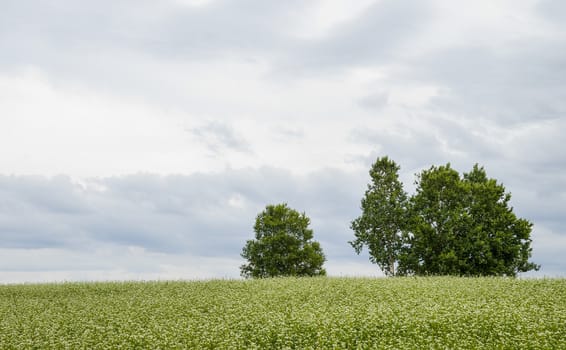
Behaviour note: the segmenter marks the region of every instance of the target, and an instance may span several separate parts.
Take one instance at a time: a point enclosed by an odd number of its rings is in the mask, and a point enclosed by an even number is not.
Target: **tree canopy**
[[[306,276],[325,275],[326,271],[322,268],[325,258],[320,243],[313,241],[313,231],[308,228],[310,220],[305,213],[300,213],[284,204],[267,205],[264,211],[257,215],[254,227],[255,239],[247,241],[241,254],[248,262],[240,267],[242,277],[259,278],[281,276]]]
[[[402,244],[402,233],[405,229],[407,224],[406,219],[407,196],[398,177],[399,166],[386,156],[377,160],[372,166],[369,173],[372,181],[369,185],[364,197],[361,202],[362,215],[351,222],[351,227],[355,233],[356,240],[349,242],[359,255],[364,245],[368,247],[371,261],[376,264],[388,275],[395,275],[395,263],[398,259]]]
[[[361,202],[362,215],[351,222],[356,238],[351,244],[358,253],[367,245],[371,260],[383,269],[387,275],[486,275],[515,276],[520,272],[535,270],[540,266],[528,261],[532,252],[530,235],[532,230],[532,223],[523,218],[517,218],[509,204],[511,197],[502,184],[488,177],[483,167],[476,164],[470,172],[461,175],[448,164],[441,166],[433,166],[417,175],[415,194],[408,199],[398,179],[399,167],[385,156],[376,160],[370,171],[372,181]]]

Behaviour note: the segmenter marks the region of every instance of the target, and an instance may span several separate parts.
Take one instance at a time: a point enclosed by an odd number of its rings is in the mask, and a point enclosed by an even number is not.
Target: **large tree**
[[[532,252],[530,235],[532,230],[532,223],[515,215],[509,204],[511,197],[502,184],[493,179],[488,178],[484,168],[477,165],[468,173],[461,175],[448,164],[443,166],[433,166],[417,175],[416,192],[409,200],[405,211],[400,210],[404,215],[395,237],[397,275],[484,275],[515,276],[520,272],[539,269],[539,266],[529,261]],[[388,206],[365,206],[363,216],[372,217],[374,222],[393,223]],[[379,264],[389,242],[374,240],[378,246],[370,250],[371,259]],[[368,190],[362,204],[369,199],[368,192],[381,198],[372,198],[373,203],[394,203],[389,196]],[[385,228],[381,227],[373,237],[387,237]],[[371,244],[367,240],[357,244]],[[356,226],[352,225],[357,236]],[[384,271],[391,275],[391,271]]]
[[[466,232],[462,224],[467,216],[465,203],[469,196],[461,179],[459,173],[448,165],[444,166],[433,167],[418,174],[416,184],[416,193],[410,198],[411,234],[408,238],[408,246],[401,258],[399,271],[403,274],[411,273],[420,274],[459,274],[459,252],[465,243],[466,237],[471,232]]]
[[[466,220],[463,229],[468,232],[466,249],[461,254],[464,261],[460,269],[461,273],[489,275],[505,275],[514,276],[519,272],[538,270],[540,266],[528,261],[532,253],[530,234],[532,230],[533,224],[525,219],[517,218],[509,204],[512,195],[506,191],[505,187],[494,179],[489,179],[484,169],[476,164],[471,171],[463,175],[463,182],[469,195],[466,205]]]
[[[362,214],[351,222],[351,228],[354,232],[356,239],[349,242],[358,254],[362,251],[363,246],[368,246],[370,260],[375,263],[388,275],[395,275],[395,265],[398,260],[398,256],[402,246],[402,234],[406,227],[406,212],[407,196],[399,179],[398,172],[400,168],[395,162],[387,157],[377,158],[369,172],[371,181],[361,202]]]
[[[265,210],[257,215],[254,227],[255,239],[247,241],[241,254],[248,262],[240,267],[242,276],[248,278],[259,278],[281,276],[308,276],[325,275],[326,271],[322,268],[325,258],[320,243],[313,241],[313,231],[308,228],[310,220],[305,213],[300,213],[284,204],[266,206]]]

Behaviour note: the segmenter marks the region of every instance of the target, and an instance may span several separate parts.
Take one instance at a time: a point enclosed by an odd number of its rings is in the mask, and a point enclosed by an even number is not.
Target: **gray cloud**
[[[260,120],[279,143],[323,140],[312,132],[329,112],[342,122],[332,141],[347,149],[356,173],[325,169],[301,176],[280,169],[266,168],[171,176],[144,174],[88,180],[96,186],[80,186],[67,177],[0,176],[0,247],[4,254],[32,252],[53,260],[57,250],[78,251],[83,255],[68,255],[70,263],[91,270],[112,268],[113,264],[130,271],[135,266],[114,256],[134,247],[126,256],[147,271],[165,271],[153,265],[162,259],[171,265],[184,263],[198,265],[200,259],[210,259],[216,273],[222,274],[225,259],[238,262],[241,245],[250,237],[254,217],[267,203],[286,202],[311,216],[316,238],[322,242],[333,266],[357,259],[345,241],[350,240],[349,221],[358,214],[359,202],[367,180],[366,170],[377,156],[388,155],[401,165],[406,186],[410,190],[414,172],[431,165],[449,162],[460,171],[468,171],[475,162],[485,165],[490,175],[502,181],[512,193],[516,212],[534,222],[535,261],[552,271],[566,271],[560,259],[564,250],[565,156],[561,142],[566,125],[566,61],[564,1],[540,0],[528,15],[541,21],[541,28],[530,28],[539,22],[525,22],[520,35],[493,33],[501,41],[480,34],[472,40],[451,43],[438,36],[430,46],[426,32],[434,25],[445,25],[433,2],[388,0],[376,2],[357,17],[337,25],[322,37],[299,39],[291,29],[295,18],[303,16],[307,5],[304,1],[281,2],[218,0],[200,7],[183,6],[173,1],[119,1],[80,2],[65,0],[52,2],[6,1],[0,13],[0,72],[13,76],[29,65],[39,69],[54,90],[64,84],[67,92],[83,86],[118,100],[130,96],[155,106],[157,111],[179,110],[188,115],[203,115],[219,121],[202,123],[185,134],[206,146],[212,155],[232,151],[254,156],[254,140],[243,138],[233,126],[238,117]],[[329,77],[332,84],[344,81],[345,91],[330,85],[324,106],[311,106],[318,93],[297,95],[282,93],[282,88],[324,89]],[[433,96],[415,104],[403,103],[414,87],[439,89]],[[380,71],[374,81],[359,83],[349,81],[351,69]],[[241,99],[248,87],[252,93],[261,90],[278,102],[271,109],[255,101],[262,96]],[[226,90],[222,75],[245,66],[246,70],[229,76]],[[270,124],[265,120],[292,114],[292,126],[282,117]],[[62,259],[51,266],[61,270],[66,263]],[[145,252],[143,257],[135,255],[138,248]],[[439,33],[452,31],[447,24]],[[81,256],[91,259],[81,265]],[[95,263],[103,255],[105,263]],[[0,270],[8,270],[6,261]]]
[[[231,260],[236,265],[215,269],[216,273],[233,276],[237,271],[240,251],[246,240],[253,238],[252,228],[255,217],[267,204],[285,202],[299,211],[305,211],[311,219],[316,239],[321,242],[331,265],[369,266],[366,255],[357,257],[346,241],[353,239],[348,223],[359,214],[359,203],[369,179],[366,172],[349,173],[337,170],[327,169],[298,177],[279,169],[264,168],[257,170],[228,170],[223,173],[163,176],[143,174],[89,180],[86,185],[79,185],[66,178],[55,178],[0,176],[0,190],[2,194],[0,217],[0,249],[10,253],[40,250],[49,255],[48,251],[66,251],[78,267],[91,270],[119,268],[142,274],[161,270],[149,262],[160,256],[165,260],[178,261],[183,256],[196,262],[202,259]],[[534,261],[560,268],[561,256],[556,253],[557,247],[544,240],[550,237],[565,237],[560,230],[565,221],[559,206],[563,199],[564,193],[544,198],[544,207],[538,207],[528,202],[542,202],[536,193],[506,188],[516,194],[512,203],[517,205],[517,213],[535,222],[534,238],[536,246]],[[60,270],[62,262],[52,257],[54,264],[43,260],[41,270]],[[31,271],[36,268],[27,263],[9,268],[3,264],[0,268],[3,272],[15,270]],[[119,257],[124,254],[140,260],[139,272]],[[99,264],[91,261],[100,250],[114,252]],[[81,212],[60,211],[61,204],[87,208]],[[28,196],[32,189],[44,194],[41,196]],[[140,248],[146,256],[135,255]],[[52,197],[48,203],[43,196]]]
[[[188,130],[188,132],[200,142],[205,144],[212,154],[218,154],[224,151],[235,151],[247,153],[251,153],[251,149],[249,145],[243,137],[239,136],[231,126],[227,124],[219,122],[208,122],[206,125]]]
[[[564,25],[566,22],[566,5],[563,1],[557,0],[543,0],[538,2],[537,8],[542,16],[547,19],[555,22],[560,28],[564,29]]]
[[[218,0],[204,6],[193,7],[180,5],[172,1],[161,2],[121,0],[92,3],[79,3],[67,0],[39,3],[27,0],[9,2],[0,15],[1,31],[12,35],[2,35],[2,42],[7,48],[11,45],[14,62],[21,63],[27,60],[44,58],[25,55],[33,50],[56,53],[74,53],[78,50],[91,50],[110,49],[133,50],[150,54],[189,58],[209,58],[211,54],[247,53],[272,51],[280,52],[300,43],[301,39],[292,39],[289,35],[289,20],[301,14],[308,4],[295,0],[282,3],[268,3],[257,0],[236,1],[232,0]],[[419,27],[422,18],[427,18],[430,8],[419,1],[401,2],[387,0],[379,2],[366,10],[362,17],[350,21],[335,29],[329,38],[323,40],[315,51],[319,52],[317,60],[342,60],[351,62],[352,58],[367,59],[368,55],[382,53],[398,44],[400,39],[414,33]]]
[[[377,2],[364,11],[361,16],[341,24],[332,29],[328,36],[317,40],[296,41],[279,61],[276,70],[287,74],[291,72],[295,74],[316,74],[334,72],[341,69],[362,65],[368,65],[372,66],[385,64],[403,56],[403,48],[419,30],[431,20],[431,6],[421,1],[398,1],[386,0]]]
[[[78,270],[90,271],[85,276],[101,277],[95,271],[123,271],[118,276],[168,276],[169,267],[162,271],[158,264],[151,264],[158,258],[176,266],[182,263],[182,257],[202,266],[202,271],[176,271],[186,278],[224,276],[237,276],[241,249],[246,240],[253,238],[252,226],[256,215],[269,203],[287,202],[297,210],[304,211],[311,217],[316,239],[320,240],[336,272],[349,273],[340,267],[342,261],[351,268],[366,266],[363,275],[369,269],[378,272],[367,261],[367,256],[355,257],[346,242],[350,237],[348,230],[349,221],[356,211],[360,185],[350,175],[336,170],[327,170],[307,176],[293,176],[283,170],[266,168],[259,170],[231,170],[221,174],[196,174],[188,176],[163,176],[144,174],[90,180],[86,186],[73,183],[67,178],[15,177],[1,176],[2,208],[11,208],[10,212],[0,211],[0,249],[15,259],[8,265],[0,264],[0,271],[10,278],[9,271],[20,271],[19,278],[51,278],[32,274],[33,271],[45,271],[42,276],[78,278]],[[89,211],[78,213],[57,211],[61,203],[88,207]],[[34,254],[47,258],[39,264],[19,260],[23,254]],[[27,196],[31,189],[54,196],[48,204],[39,197]],[[144,252],[144,257],[134,254],[139,248]],[[96,262],[102,253],[104,261]],[[60,187],[68,189],[61,194]],[[223,266],[217,265],[219,261],[224,261]]]
[[[294,177],[285,171],[267,168],[260,170],[234,170],[221,174],[197,174],[186,176],[163,176],[143,174],[101,179],[94,179],[96,186],[89,185],[85,187],[72,183],[70,179],[31,177],[0,177],[0,189],[3,193],[0,229],[3,238],[0,248],[67,248],[87,249],[91,244],[112,244],[120,246],[136,246],[159,253],[185,253],[197,256],[219,256],[237,257],[245,240],[254,237],[251,229],[256,214],[267,204],[285,202],[308,214],[325,229],[317,230],[317,238],[329,242],[335,241],[337,235],[344,238],[344,232],[337,232],[335,226],[322,224],[341,220],[347,223],[352,215],[356,205],[347,205],[357,201],[356,184],[348,175],[334,170],[329,170],[306,177]],[[61,203],[86,207],[90,210],[81,213],[59,210]],[[40,196],[27,196],[31,188],[53,197],[47,204]],[[336,181],[340,182],[341,189],[335,190]],[[61,186],[69,190],[63,193],[59,190]]]
[[[273,74],[266,78],[288,79],[304,74],[316,74],[359,65],[382,63],[398,58],[398,51],[430,18],[430,7],[419,1],[399,2],[388,0],[379,2],[367,9],[362,16],[337,26],[325,38],[304,40],[294,37],[291,30],[294,17],[303,16],[308,3],[298,1],[275,2],[219,0],[201,7],[181,6],[172,1],[161,2],[121,0],[88,4],[65,0],[56,3],[24,1],[12,2],[0,13],[0,50],[5,53],[0,59],[0,70],[10,71],[30,66],[40,67],[54,84],[75,84],[137,97],[141,94],[147,99],[160,99],[176,105],[183,99],[194,104],[180,89],[178,78],[183,77],[189,82],[192,76],[183,70],[184,65],[192,63],[226,62],[253,63],[264,62]]]
[[[385,93],[377,93],[369,95],[368,95],[358,100],[359,105],[365,108],[372,110],[380,110],[387,105],[388,101],[388,95]]]
[[[444,92],[430,102],[430,110],[473,119],[489,119],[503,125],[519,123],[529,120],[538,120],[560,118],[566,114],[566,71],[565,67],[566,52],[561,40],[548,40],[537,41],[528,40],[511,43],[503,50],[481,47],[452,48],[417,57],[411,64],[405,79],[415,79],[442,87]]]
[[[368,145],[372,149],[372,153],[367,157],[361,159],[363,163],[368,165],[372,163],[379,154],[387,154],[401,164],[411,169],[415,169],[422,165],[424,160],[435,163],[443,163],[449,161],[450,157],[443,148],[442,140],[434,129],[428,130],[424,128],[406,126],[397,130],[391,129],[353,128],[349,137],[352,142]]]
[[[5,203],[2,207],[3,211],[40,210],[55,214],[81,214],[89,211],[88,205],[82,201],[80,189],[72,185],[69,177],[63,176],[57,176],[50,179],[40,176],[0,176],[0,196],[3,198],[11,198],[17,201],[10,203]]]
[[[200,101],[187,92],[186,84],[193,79],[190,65],[201,65],[213,62],[233,62],[251,65],[260,58],[265,60],[288,48],[285,22],[302,9],[302,2],[267,3],[260,1],[214,1],[204,6],[193,7],[180,5],[174,1],[153,2],[124,0],[89,3],[64,0],[53,2],[24,1],[10,1],[2,7],[0,18],[0,72],[14,73],[33,67],[40,70],[53,85],[78,87],[137,99],[141,98],[150,103],[164,102],[169,106],[194,110]]]
[[[277,126],[272,129],[272,131],[280,141],[295,141],[303,139],[305,137],[305,133],[303,129],[299,128],[294,128],[286,126]]]
[[[122,50],[132,50],[155,55],[163,55],[171,57],[206,58],[211,54],[228,53],[233,50],[253,50],[263,47],[273,47],[278,41],[278,26],[283,26],[282,19],[291,15],[300,3],[296,1],[283,4],[266,4],[260,1],[215,1],[206,6],[193,7],[180,5],[172,1],[165,1],[158,4],[151,1],[136,1],[126,0],[91,3],[81,3],[65,0],[54,2],[24,1],[11,1],[4,9],[1,16],[4,32],[12,32],[14,39],[29,39],[20,43],[7,37],[2,38],[4,43],[20,49],[19,53],[24,54],[32,49],[55,54],[74,53],[78,50],[92,51],[117,49]],[[16,61],[21,63],[26,61],[22,58],[35,59],[30,56],[19,56]],[[32,45],[39,42],[44,45]]]

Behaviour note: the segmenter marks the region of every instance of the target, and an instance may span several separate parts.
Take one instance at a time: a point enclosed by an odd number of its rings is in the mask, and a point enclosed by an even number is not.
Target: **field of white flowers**
[[[0,286],[0,349],[131,349],[189,349],[359,349],[376,348],[391,349],[426,348],[449,349],[465,348],[534,349],[566,349],[566,279],[455,278],[451,277],[368,279],[363,278],[288,278],[240,281],[75,283]]]

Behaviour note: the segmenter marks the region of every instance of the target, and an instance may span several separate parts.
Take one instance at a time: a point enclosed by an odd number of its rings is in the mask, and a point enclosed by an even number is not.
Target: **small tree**
[[[395,275],[395,264],[402,246],[402,234],[406,227],[406,212],[407,196],[399,179],[398,174],[400,167],[392,160],[387,157],[377,158],[370,171],[371,181],[361,202],[362,215],[351,222],[351,227],[354,231],[356,239],[350,243],[359,255],[364,245],[368,247],[371,261],[379,266],[389,276]]]
[[[322,266],[325,260],[325,256],[319,243],[313,240],[313,231],[308,228],[310,220],[306,215],[290,208],[285,204],[267,205],[265,210],[257,215],[254,227],[255,239],[247,241],[240,255],[249,262],[240,267],[242,277],[260,278],[280,276],[308,276],[325,275],[326,273]]]

